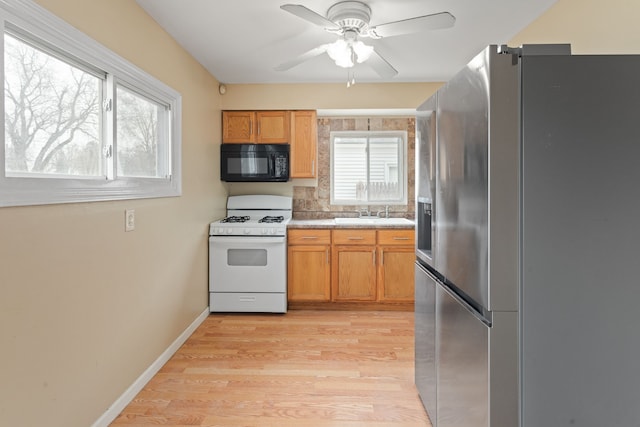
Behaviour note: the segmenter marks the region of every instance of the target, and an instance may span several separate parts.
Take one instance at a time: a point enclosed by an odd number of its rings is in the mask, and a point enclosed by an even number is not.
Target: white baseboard
[[[211,313],[208,306],[176,339],[139,377],[134,382],[109,408],[99,419],[95,421],[92,427],[108,427],[109,425],[135,397],[152,378],[173,355],[197,328]]]

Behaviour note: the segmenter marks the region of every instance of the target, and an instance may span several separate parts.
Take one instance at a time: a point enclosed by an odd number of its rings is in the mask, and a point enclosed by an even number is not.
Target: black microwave
[[[285,182],[289,180],[289,162],[290,146],[287,144],[221,144],[221,180],[229,182]]]

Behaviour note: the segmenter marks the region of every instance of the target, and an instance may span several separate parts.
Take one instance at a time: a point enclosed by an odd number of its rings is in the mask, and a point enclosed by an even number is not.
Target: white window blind
[[[406,147],[407,132],[389,131],[370,132],[350,131],[331,133],[331,204],[354,205],[385,204],[407,204]]]

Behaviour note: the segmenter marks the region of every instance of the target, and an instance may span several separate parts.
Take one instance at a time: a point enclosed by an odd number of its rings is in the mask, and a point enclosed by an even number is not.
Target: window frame
[[[408,177],[407,173],[408,169],[408,131],[390,130],[392,131],[334,131],[330,132],[330,205],[351,206],[392,205],[396,206],[408,204]],[[371,200],[367,191],[367,200],[347,199],[336,199],[334,191],[335,187],[334,159],[335,151],[335,139],[340,137],[361,138],[366,138],[367,144],[367,151],[369,150],[370,140],[377,137],[390,137],[393,136],[399,137],[401,140],[399,147],[398,164],[397,163],[401,197],[396,200]],[[369,172],[370,162],[368,154],[367,157],[367,184],[369,184],[370,176]]]
[[[142,70],[32,1],[22,0],[1,0],[0,5],[0,28],[2,32],[0,77],[4,83],[4,36],[7,31],[29,38],[29,42],[42,43],[38,48],[58,58],[67,59],[73,66],[86,64],[87,69],[104,74],[106,78],[103,84],[103,101],[107,101],[102,110],[104,124],[102,129],[105,149],[111,146],[111,157],[107,156],[105,176],[96,179],[84,177],[45,177],[7,176],[5,169],[5,121],[1,120],[0,169],[0,207],[50,204],[180,196],[182,192],[181,153],[181,117],[182,101],[180,93]],[[168,124],[168,138],[165,148],[168,152],[168,175],[161,177],[118,177],[115,173],[118,167],[114,163],[117,147],[115,118],[117,113],[116,89],[118,85],[135,92],[165,107]],[[4,94],[0,102],[0,109],[4,118]]]

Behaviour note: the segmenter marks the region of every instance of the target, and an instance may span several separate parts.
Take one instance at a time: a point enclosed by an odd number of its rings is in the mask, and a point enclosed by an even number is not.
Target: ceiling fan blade
[[[279,7],[286,11],[303,19],[316,25],[326,28],[334,30],[339,30],[340,26],[329,20],[323,16],[313,11],[302,5],[294,4],[286,4]]]
[[[290,69],[304,62],[320,55],[326,52],[330,44],[325,44],[317,47],[306,52],[291,60],[285,62],[281,64],[274,68],[275,71],[285,71]]]
[[[383,78],[386,79],[392,78],[398,74],[398,71],[376,51],[374,49],[369,59],[365,62],[373,68],[375,72]]]
[[[442,29],[452,27],[456,20],[454,16],[448,12],[439,13],[412,18],[404,20],[392,22],[375,26],[368,30],[368,35],[373,38],[382,38],[415,33],[430,30]]]

